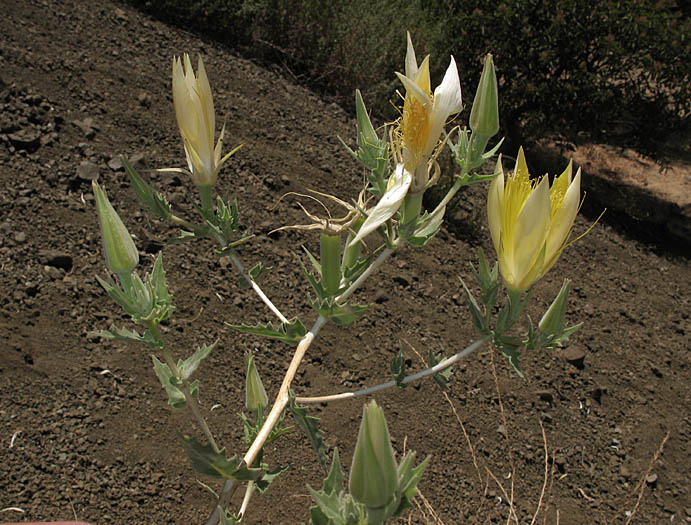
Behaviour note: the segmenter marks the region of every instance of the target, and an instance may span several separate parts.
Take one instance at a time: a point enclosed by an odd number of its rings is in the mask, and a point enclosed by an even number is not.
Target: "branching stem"
[[[485,336],[456,354],[440,362],[434,366],[404,378],[402,383],[407,384],[423,378],[440,372],[448,368],[476,350],[481,347],[491,339],[491,336]],[[396,381],[390,381],[356,391],[342,393],[324,396],[306,397],[296,397],[296,402],[303,404],[309,404],[324,403],[343,400],[367,395],[396,386]]]

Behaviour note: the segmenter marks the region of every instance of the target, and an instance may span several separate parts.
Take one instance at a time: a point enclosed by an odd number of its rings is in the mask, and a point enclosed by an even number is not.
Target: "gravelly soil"
[[[4,3],[0,24],[0,335],[0,519],[11,521],[83,519],[95,524],[202,523],[211,503],[186,462],[175,431],[196,432],[184,413],[169,410],[145,348],[102,341],[89,332],[127,322],[94,279],[105,272],[89,180],[98,176],[135,235],[145,268],[173,230],[150,221],[131,200],[130,186],[116,161],[119,154],[137,158],[139,168],[181,166],[183,156],[171,104],[169,71],[174,53],[202,54],[214,89],[217,112],[227,123],[228,144],[246,144],[221,173],[220,189],[238,197],[244,227],[257,236],[240,251],[248,265],[264,259],[273,268],[264,285],[284,313],[312,321],[298,264],[302,244],[315,251],[315,236],[293,231],[268,235],[275,227],[303,222],[294,198],[276,202],[283,193],[310,188],[355,198],[361,174],[336,137],[352,141],[355,124],[343,111],[270,71],[261,69],[210,42],[169,27],[111,1],[37,0]],[[432,381],[376,397],[385,409],[398,451],[405,447],[434,456],[419,488],[444,523],[502,523],[508,518],[507,499],[488,472],[513,492],[519,520],[529,524],[540,497],[545,473],[542,422],[548,445],[548,481],[543,502],[547,524],[624,523],[634,509],[633,524],[691,522],[689,491],[689,260],[649,249],[602,222],[569,250],[536,290],[531,314],[537,317],[567,276],[575,282],[568,320],[586,323],[562,352],[525,355],[526,381],[519,379],[499,355],[494,361],[507,422],[502,421],[490,350],[481,351],[456,368],[448,401]],[[483,217],[484,189],[465,194],[452,222],[423,250],[405,250],[357,295],[375,306],[352,330],[327,326],[301,368],[294,388],[298,394],[326,394],[387,380],[389,363],[401,341],[413,368],[423,366],[413,350],[451,353],[470,343],[474,336],[456,276],[468,276],[478,245],[493,255]],[[225,321],[266,322],[268,314],[253,294],[239,288],[232,268],[203,244],[165,247],[165,263],[178,310],[167,331],[181,356],[200,342],[220,341],[204,368],[200,401],[220,442],[234,453],[242,453],[243,354],[252,350],[270,394],[275,393],[290,357],[288,346],[234,333]],[[305,484],[320,486],[322,477],[313,452],[300,432],[291,432],[266,451],[269,462],[291,466],[264,495],[254,498],[246,523],[297,523],[307,520],[310,501]],[[330,447],[339,446],[346,466],[350,460],[363,402],[359,400],[317,408]],[[182,210],[190,210],[195,196],[186,179],[153,174],[153,179]],[[464,423],[479,466],[479,474],[451,405]],[[592,220],[579,217],[575,229],[585,231]],[[664,449],[648,472],[653,457],[667,436]],[[425,521],[420,511],[412,512],[413,522]]]

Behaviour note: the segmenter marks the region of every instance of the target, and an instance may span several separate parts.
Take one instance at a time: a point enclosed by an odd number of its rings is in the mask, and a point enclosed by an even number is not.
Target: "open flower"
[[[415,195],[420,194],[438,178],[439,169],[433,169],[430,161],[440,142],[440,135],[449,116],[462,110],[461,89],[456,64],[452,56],[442,83],[438,86],[432,95],[429,68],[429,56],[418,66],[412,42],[408,32],[405,66],[405,75],[396,73],[406,88],[403,110],[399,123],[396,157],[397,163],[395,170],[389,179],[386,191],[375,207],[369,210],[367,218],[350,245],[356,243],[390,219],[399,209],[408,193]],[[436,174],[430,179],[429,173]]]
[[[184,69],[181,57],[174,57],[173,62],[172,87],[174,105],[179,129],[182,137],[189,170],[174,170],[189,173],[197,186],[210,186],[215,183],[218,172],[223,164],[238,148],[221,158],[223,140],[225,125],[221,131],[218,141],[214,148],[215,122],[215,115],[212,94],[202,59],[199,56],[197,76],[194,74],[189,55],[184,54]]]
[[[406,75],[396,73],[406,89],[402,116],[400,122],[400,150],[402,159],[409,171],[415,175],[411,190],[414,194],[425,190],[428,184],[428,162],[439,143],[439,139],[448,118],[462,109],[461,88],[456,64],[452,56],[442,82],[432,94],[429,69],[429,56],[418,66],[410,34],[407,34]]]
[[[490,186],[488,198],[488,222],[494,246],[498,255],[501,274],[508,288],[514,291],[523,291],[528,289],[554,265],[565,246],[579,207],[580,199],[580,168],[572,180],[572,162],[570,162],[564,172],[556,177],[550,189],[548,177],[533,181],[530,177],[522,147],[518,155],[515,170],[505,180],[500,156],[497,165],[496,176]]]

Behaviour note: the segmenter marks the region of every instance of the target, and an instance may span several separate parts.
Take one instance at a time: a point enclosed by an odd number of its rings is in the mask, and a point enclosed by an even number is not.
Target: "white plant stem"
[[[289,390],[301,362],[305,355],[307,350],[321,329],[326,323],[328,319],[320,315],[317,319],[308,333],[302,338],[298,344],[290,364],[287,370],[275,401],[265,421],[243,459],[244,464],[251,466],[264,445],[274,427],[278,422],[290,399]],[[336,303],[342,303],[359,288],[362,284],[395,250],[397,246],[395,244],[392,248],[388,247],[384,249],[371,265],[353,282],[343,294],[336,298]],[[220,495],[218,503],[206,525],[216,525],[219,520],[219,508],[225,508],[236,487],[234,480],[226,480]]]

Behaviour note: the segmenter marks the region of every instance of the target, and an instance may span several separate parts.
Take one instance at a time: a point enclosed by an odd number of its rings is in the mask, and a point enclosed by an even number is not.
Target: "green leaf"
[[[201,363],[209,354],[213,350],[217,343],[217,341],[210,345],[203,345],[197,348],[194,354],[178,364],[178,365],[182,380],[186,380],[190,378],[198,368]]]
[[[273,268],[269,266],[265,266],[260,262],[251,269],[249,270],[249,274],[253,281],[257,283]],[[251,287],[251,283],[247,277],[242,277],[239,283],[239,287],[242,289],[247,289]]]
[[[168,404],[172,407],[178,409],[184,408],[186,405],[186,399],[183,393],[173,382],[174,376],[169,366],[166,364],[160,361],[154,356],[152,358],[155,372],[158,378],[168,395]]]
[[[336,304],[333,298],[310,300],[312,307],[321,315],[339,325],[344,326],[350,325],[360,318],[369,307],[369,305],[361,305],[346,303],[342,305]]]
[[[451,380],[452,372],[451,367],[446,369],[433,375],[434,380],[443,391],[449,390],[448,384]],[[432,367],[443,361],[445,359],[440,354],[436,354],[430,349],[428,356],[428,366]]]
[[[396,382],[396,385],[400,388],[404,388],[407,386],[403,381],[406,376],[405,363],[405,359],[403,351],[402,345],[401,345],[397,354],[391,362],[390,368]]]
[[[224,509],[219,506],[218,508],[219,512],[219,525],[233,525],[241,522],[242,516],[233,514]]]
[[[259,479],[255,481],[255,489],[259,494],[263,494],[268,488],[271,482],[283,472],[285,472],[290,467],[286,466],[279,466],[272,471],[268,471],[268,465],[262,462],[261,467],[265,472],[264,476]]]
[[[412,507],[411,502],[417,491],[417,485],[432,456],[428,456],[416,467],[412,468],[416,454],[415,452],[409,452],[400,463],[398,472],[399,478],[399,491],[401,496],[401,500],[398,506],[391,516],[394,517],[400,516],[402,512]]]
[[[238,481],[255,481],[262,476],[262,470],[257,468],[248,468],[234,456],[228,459],[225,454],[225,448],[216,453],[210,444],[204,445],[199,442],[196,438],[179,434],[179,436],[193,468],[196,472],[210,477]]]
[[[517,373],[521,378],[525,378],[521,370],[520,363],[520,354],[519,350],[522,346],[522,342],[518,338],[504,335],[497,335],[494,341],[495,345],[507,359]]]
[[[274,328],[273,324],[269,322],[263,325],[259,324],[255,326],[243,325],[234,325],[227,322],[226,325],[239,331],[244,333],[248,333],[258,335],[280,340],[290,344],[296,344],[307,334],[307,330],[301,321],[297,319],[289,323],[283,323]]]
[[[132,187],[139,200],[150,210],[152,214],[162,221],[168,220],[172,214],[171,206],[167,199],[152,187],[149,183],[145,181],[129,163],[125,157],[121,157],[122,163],[131,182]]]
[[[411,245],[417,247],[425,246],[432,238],[438,234],[442,225],[445,212],[445,207],[441,207],[432,214],[425,212],[419,219],[415,225],[413,223],[414,231],[405,231],[406,227],[402,227],[400,232],[402,237]]]
[[[466,285],[462,278],[458,277],[461,283],[465,294],[468,301],[468,305],[473,323],[477,331],[483,334],[488,333],[488,328],[486,325],[485,317],[479,307],[474,297]]]
[[[129,330],[122,328],[113,327],[108,330],[101,330],[95,334],[99,336],[111,340],[120,340],[133,341],[143,343],[153,348],[159,348],[163,346],[163,343],[157,339],[151,331],[146,330],[142,336],[137,332],[133,330]]]
[[[470,265],[482,289],[482,296],[481,301],[487,311],[491,310],[496,303],[499,288],[498,273],[498,266],[497,262],[491,270],[485,256],[484,252],[481,247],[479,250],[479,269],[477,270]]]
[[[317,454],[321,466],[326,470],[326,452],[328,448],[323,439],[323,431],[318,427],[319,418],[307,414],[307,408],[296,404],[294,396],[291,390],[290,397],[289,407],[298,424],[304,429],[313,448]]]

